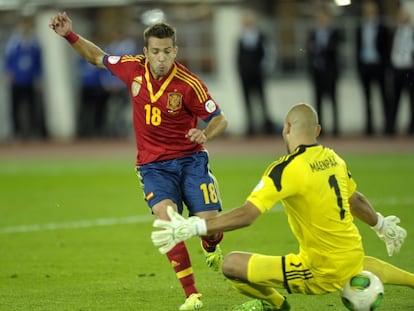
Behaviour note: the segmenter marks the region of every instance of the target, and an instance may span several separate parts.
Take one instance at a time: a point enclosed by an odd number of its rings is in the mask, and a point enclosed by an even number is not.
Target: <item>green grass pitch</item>
[[[153,218],[143,200],[130,159],[119,157],[114,160],[88,158],[71,159],[1,160],[0,167],[0,311],[29,310],[55,311],[72,310],[150,310],[176,310],[184,300],[184,295],[165,257],[159,254],[150,239]],[[413,186],[414,158],[412,154],[387,154],[367,155],[344,155],[361,191],[370,198],[377,210],[387,215],[396,213],[402,220],[402,224],[408,231],[408,236],[400,253],[390,258],[386,254],[385,246],[370,229],[358,222],[364,241],[367,254],[379,257],[410,271],[414,271],[414,190]],[[226,234],[221,246],[225,253],[234,250],[254,251],[269,254],[281,254],[297,251],[297,245],[287,226],[285,215],[279,205],[273,211],[261,217],[251,227]],[[219,182],[224,209],[228,210],[241,204],[258,180],[266,167],[274,158],[270,156],[246,157],[218,157],[212,156],[211,166]],[[203,294],[206,311],[228,310],[248,299],[232,290],[221,273],[213,273],[206,267],[199,245],[199,239],[195,238],[187,242],[190,251],[198,289]],[[288,295],[293,310],[344,310],[337,293],[322,296]],[[413,289],[395,286],[385,286],[385,299],[379,310],[414,310]]]

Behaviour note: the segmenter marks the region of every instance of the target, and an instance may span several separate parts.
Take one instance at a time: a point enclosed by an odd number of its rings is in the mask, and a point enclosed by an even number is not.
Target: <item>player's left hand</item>
[[[72,30],[72,21],[69,17],[66,12],[62,12],[64,13],[59,13],[52,17],[49,26],[49,28],[53,29],[56,33],[62,36],[65,36],[69,34]]]
[[[167,208],[167,213],[171,221],[156,219],[153,224],[153,227],[162,229],[157,231],[152,231],[151,238],[153,243],[163,255],[169,251],[177,244],[194,236],[206,235],[207,229],[205,220],[195,216],[190,217],[186,219],[180,215],[169,205]]]
[[[207,138],[203,130],[196,128],[191,128],[186,135],[187,139],[188,138],[193,142],[194,142],[198,144],[202,144],[206,142],[207,140]]]
[[[400,219],[396,216],[392,215],[384,217],[379,213],[377,213],[378,217],[377,225],[371,228],[377,233],[377,236],[385,242],[388,255],[391,256],[395,253],[399,252],[400,249],[404,242],[407,235],[407,231],[405,229],[398,225],[400,223]]]

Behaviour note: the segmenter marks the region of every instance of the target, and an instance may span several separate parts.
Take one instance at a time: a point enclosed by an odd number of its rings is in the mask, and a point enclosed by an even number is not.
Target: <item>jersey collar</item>
[[[162,84],[159,90],[154,94],[153,90],[153,86],[151,82],[149,64],[148,65],[148,60],[146,60],[145,67],[145,77],[147,84],[146,82],[148,92],[149,92],[151,103],[155,103],[163,94],[167,87],[174,77],[177,70],[177,67],[175,63],[173,63],[172,68]]]

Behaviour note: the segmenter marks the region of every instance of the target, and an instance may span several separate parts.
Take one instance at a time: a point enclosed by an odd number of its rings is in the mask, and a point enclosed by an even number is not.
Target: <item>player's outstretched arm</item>
[[[369,225],[375,231],[379,238],[385,242],[388,254],[390,256],[399,251],[406,238],[407,234],[405,229],[398,225],[400,223],[400,219],[396,216],[392,215],[385,217],[375,211],[368,199],[361,193],[356,190],[349,200],[351,211],[353,215]]]
[[[349,200],[351,212],[351,214],[367,224],[372,227],[376,225],[378,221],[378,217],[373,207],[366,197],[362,193],[355,191]]]
[[[152,232],[151,237],[154,244],[159,250],[163,254],[169,251],[178,243],[195,236],[203,236],[220,232],[230,231],[248,226],[254,222],[257,217],[261,214],[260,210],[250,202],[246,202],[243,206],[239,207],[206,220],[195,216],[185,218],[180,215],[170,206],[166,209],[170,220],[166,220],[156,219],[153,224],[154,227],[160,229]]]
[[[72,21],[66,13],[67,12],[62,12],[64,13],[59,13],[52,17],[49,26],[52,29],[59,35],[63,37],[70,43],[73,48],[79,55],[90,63],[94,65],[102,68],[106,68],[103,63],[103,58],[106,54],[105,52],[92,42],[73,32],[72,25]]]

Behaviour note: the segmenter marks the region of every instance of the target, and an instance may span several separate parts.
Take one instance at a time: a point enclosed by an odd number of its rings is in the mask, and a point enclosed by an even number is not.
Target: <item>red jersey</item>
[[[141,165],[152,162],[173,159],[195,153],[204,149],[203,145],[192,142],[186,136],[189,129],[197,127],[198,118],[207,122],[214,116],[220,113],[220,108],[211,97],[206,86],[198,77],[182,65],[175,61],[167,75],[161,80],[155,80],[150,72],[149,65],[144,55],[130,56],[132,55],[114,56],[110,55],[104,57],[104,64],[113,74],[119,78],[128,86],[133,106],[133,121],[137,150],[137,164]]]

